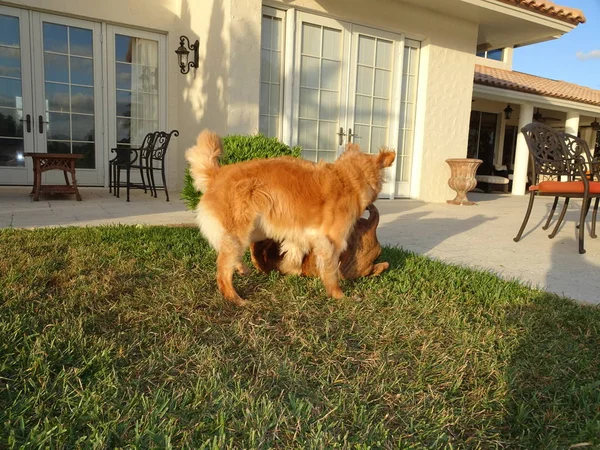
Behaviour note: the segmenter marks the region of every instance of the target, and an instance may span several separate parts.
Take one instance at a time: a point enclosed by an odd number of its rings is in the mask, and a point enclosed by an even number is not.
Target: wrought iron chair
[[[514,240],[516,243],[520,240],[530,216],[535,198],[537,195],[555,197],[552,209],[545,226],[547,229],[559,198],[564,197],[567,204],[570,198],[583,198],[580,216],[578,239],[579,253],[585,253],[584,244],[584,226],[590,199],[600,197],[600,182],[593,181],[593,177],[588,174],[598,169],[593,163],[586,161],[582,154],[581,145],[566,145],[570,140],[566,135],[540,123],[534,122],[522,128],[529,152],[532,165],[532,176],[533,184],[529,187],[530,197],[526,213],[522,224]],[[555,237],[566,211],[565,206],[553,231],[548,237]],[[595,214],[593,218],[592,230],[595,230]]]
[[[135,188],[144,189],[144,192],[151,188],[146,182],[144,178],[144,172],[145,166],[143,162],[154,147],[159,132],[147,133],[140,147],[136,148],[131,148],[127,147],[121,148],[114,148],[110,150],[116,154],[114,158],[109,161],[109,193],[112,189],[114,195],[120,199],[121,175],[121,169],[125,169],[126,175],[127,202],[130,202],[130,189]],[[141,183],[131,183],[131,168],[140,169]]]
[[[165,158],[170,141],[173,136],[177,137],[179,134],[178,130],[173,130],[169,132],[158,132],[157,131],[152,149],[144,154],[140,163],[142,169],[146,171],[149,182],[151,193],[156,199],[157,195],[157,189],[164,189],[166,196],[166,201],[169,201],[165,170]],[[154,172],[156,171],[160,171],[162,180],[162,186],[157,186],[155,181]]]
[[[590,190],[590,195],[585,205],[585,212],[586,218],[591,205],[591,201],[595,196],[595,204],[593,210],[590,232],[592,239],[597,237],[595,230],[596,226],[597,212],[600,200],[600,195],[596,194],[594,187],[597,182],[600,181],[600,159],[598,155],[593,156],[591,152],[588,144],[585,140],[571,134],[565,133],[559,133],[564,139],[568,155],[575,157],[581,155],[585,157],[586,161],[586,177],[592,182]],[[569,199],[567,198],[564,205],[555,228],[557,230],[564,216],[567,209]],[[555,232],[549,237],[554,237]],[[553,209],[551,214],[555,211]]]
[[[121,148],[112,148],[110,153],[115,153],[115,157],[109,161],[109,192],[113,192],[115,196],[119,197],[120,179],[117,183],[118,175],[121,167],[125,169],[135,167],[140,167],[134,163],[142,158],[139,156],[151,149],[154,143],[157,132],[153,132],[147,134],[144,138],[140,147],[136,148],[125,147]],[[140,168],[141,183],[140,187],[147,191],[143,170]]]

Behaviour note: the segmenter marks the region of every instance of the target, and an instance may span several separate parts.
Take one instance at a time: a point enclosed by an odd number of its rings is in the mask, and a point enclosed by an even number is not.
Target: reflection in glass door
[[[76,162],[78,183],[92,185],[103,184],[104,154],[102,143],[102,112],[100,46],[100,25],[85,21],[36,13],[32,13],[34,26],[33,35],[36,42],[40,42],[40,46],[34,46],[34,65],[36,77],[35,89],[37,130],[35,134],[37,152],[84,154],[83,158]],[[59,175],[49,172],[45,176],[52,178]]]
[[[31,162],[24,157],[25,152],[33,151],[33,141],[30,67],[29,42],[29,23],[27,14],[22,10],[0,6],[0,184],[26,184],[32,182]]]

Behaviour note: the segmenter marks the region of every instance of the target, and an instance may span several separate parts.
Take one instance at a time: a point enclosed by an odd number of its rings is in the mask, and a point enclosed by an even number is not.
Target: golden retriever
[[[217,283],[220,291],[226,299],[238,305],[246,304],[233,287],[233,273],[247,274],[250,270],[242,263],[242,257],[251,243],[269,239],[281,242],[282,259],[279,266],[283,273],[301,274],[302,263],[305,255],[313,250],[322,282],[328,295],[334,298],[343,298],[343,293],[339,285],[339,260],[355,224],[367,206],[375,201],[382,187],[384,168],[391,166],[395,157],[395,152],[383,148],[378,154],[361,153],[359,146],[351,143],[334,163],[315,163],[292,157],[253,160],[222,166],[218,162],[222,151],[221,140],[215,132],[205,130],[198,135],[196,146],[185,151],[196,189],[204,193],[196,210],[197,222],[202,233],[217,252]]]

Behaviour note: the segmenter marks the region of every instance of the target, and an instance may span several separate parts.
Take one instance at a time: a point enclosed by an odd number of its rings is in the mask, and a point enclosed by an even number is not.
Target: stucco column
[[[525,139],[523,135],[520,131],[525,125],[532,122],[534,109],[532,104],[521,104],[520,106],[517,141],[516,145],[512,191],[512,195],[524,195],[527,181],[527,173],[529,157],[529,153]]]
[[[567,114],[565,124],[565,132],[573,135],[577,136],[579,127],[579,123],[580,115],[576,112],[568,111]]]

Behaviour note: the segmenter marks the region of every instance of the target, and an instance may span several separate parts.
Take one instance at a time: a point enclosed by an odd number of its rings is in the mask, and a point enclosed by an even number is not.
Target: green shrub
[[[269,158],[283,156],[290,156],[299,157],[301,152],[301,147],[290,147],[282,143],[275,138],[270,138],[260,134],[254,136],[232,135],[226,136],[222,138],[223,149],[223,153],[220,160],[220,165],[225,165],[260,158]],[[189,209],[195,209],[200,200],[202,193],[196,190],[193,185],[193,181],[188,167],[185,172],[184,186],[181,192],[181,198],[186,204]]]

